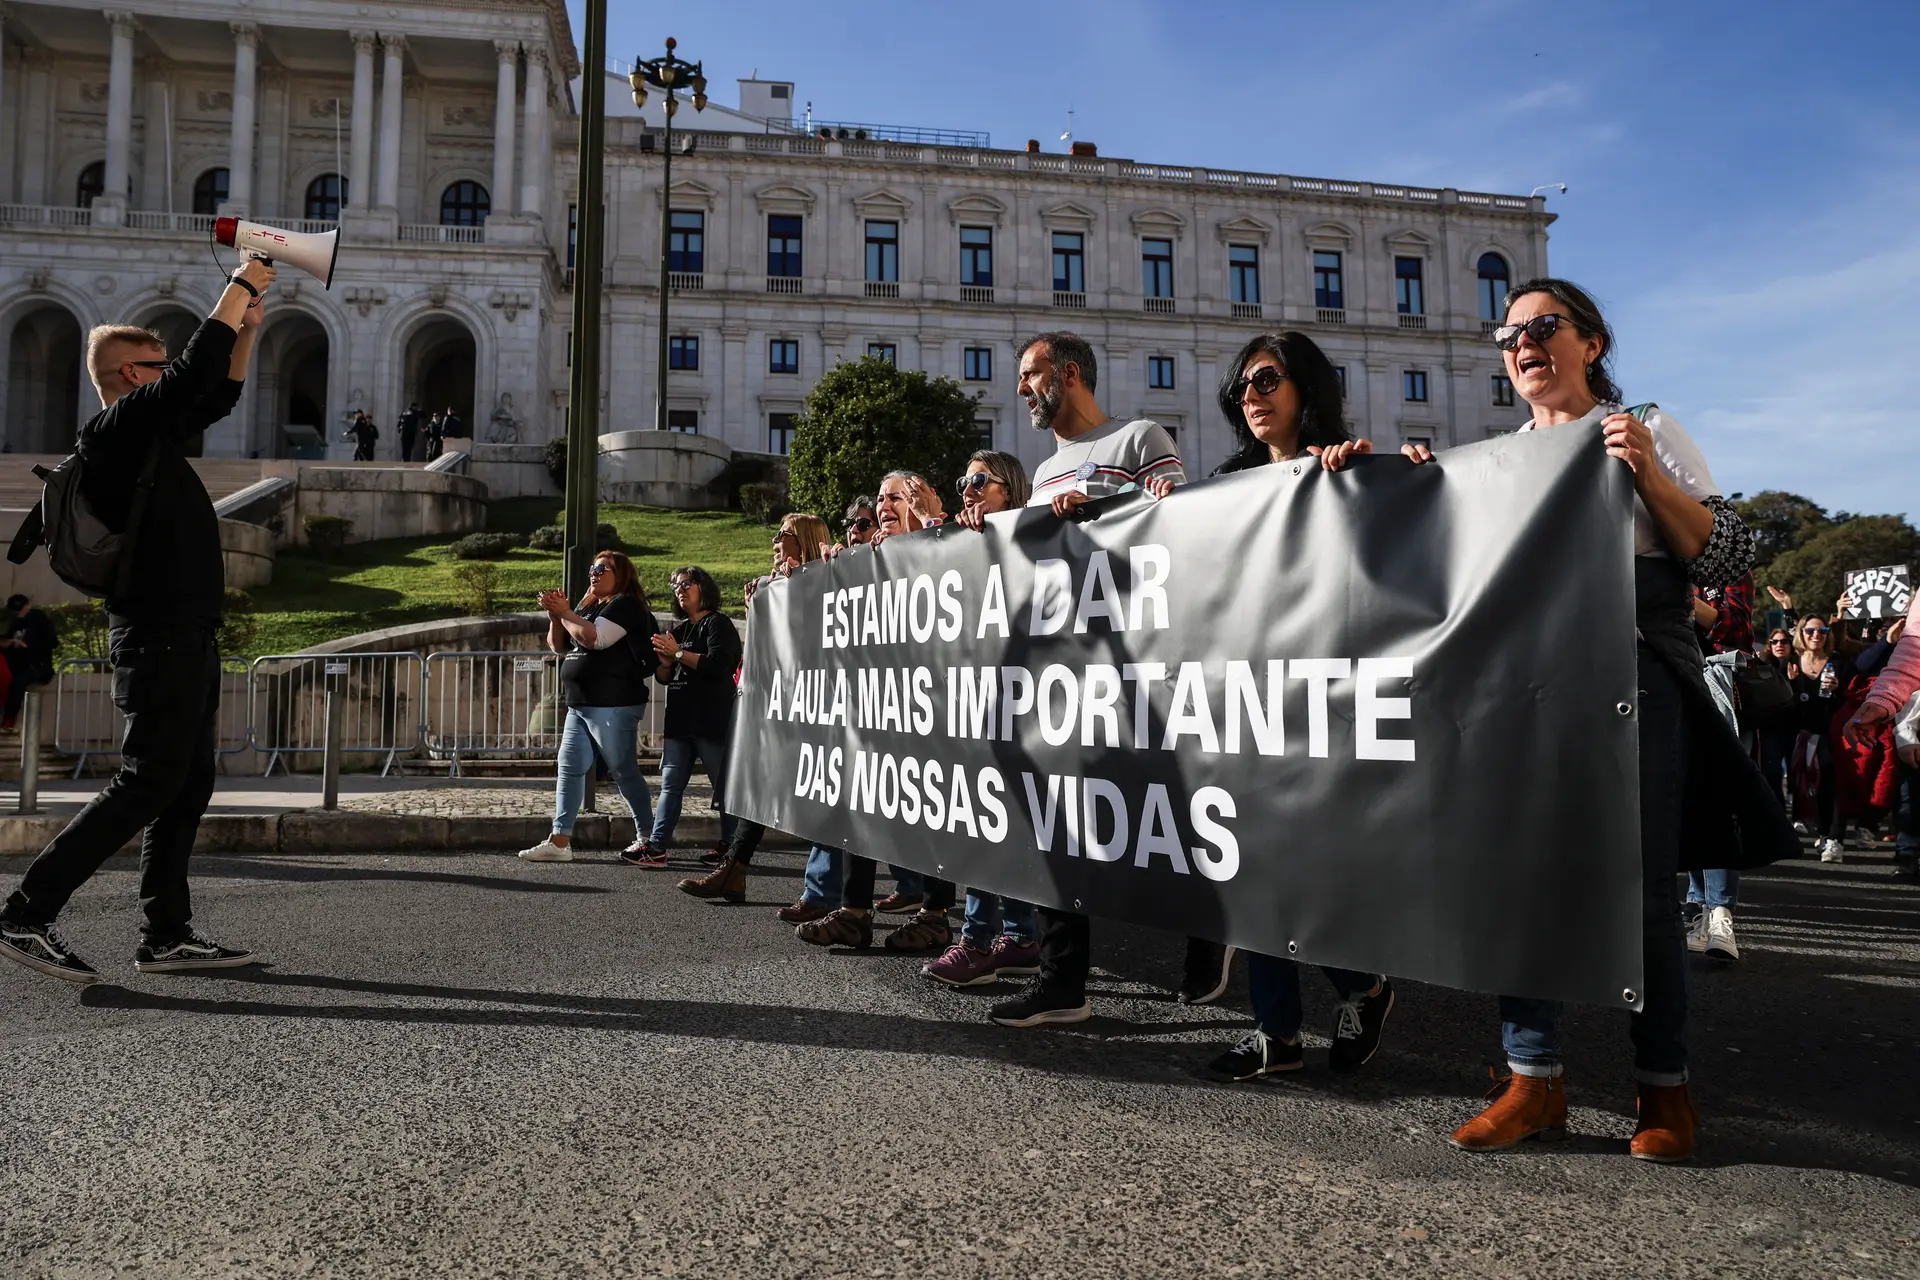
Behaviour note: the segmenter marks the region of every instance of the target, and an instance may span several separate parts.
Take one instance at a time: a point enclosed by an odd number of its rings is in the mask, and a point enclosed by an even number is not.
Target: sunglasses
[[[691,580],[674,580],[671,584],[671,590],[677,592],[693,588],[694,584]]]
[[[613,572],[612,567],[604,563],[597,562],[590,565],[587,571],[590,578],[597,577]]]
[[[845,526],[848,530],[858,533],[864,533],[872,529],[875,524],[873,518],[861,516],[847,522]]]
[[[1771,637],[1768,642],[1770,644],[1783,645],[1791,643],[1791,637],[1782,635]]]
[[[1001,482],[996,478],[985,472],[960,477],[956,483],[956,490],[963,497],[983,491],[987,485]]]
[[[170,362],[163,360],[145,360],[124,362],[134,367],[153,369],[166,369]]]
[[[1830,633],[1830,628],[1826,627],[1807,627],[1803,629],[1802,634],[1807,636],[1822,635],[1826,635]]]
[[[1516,349],[1523,333],[1538,344],[1544,344],[1552,338],[1562,324],[1573,325],[1571,319],[1557,313],[1547,313],[1520,324],[1503,325],[1495,329],[1492,336],[1494,345],[1500,350],[1509,351]]]
[[[1232,398],[1237,401],[1243,399],[1249,386],[1259,394],[1265,396],[1272,395],[1288,375],[1274,366],[1264,366],[1250,375],[1244,375],[1236,379],[1231,385],[1230,390]]]

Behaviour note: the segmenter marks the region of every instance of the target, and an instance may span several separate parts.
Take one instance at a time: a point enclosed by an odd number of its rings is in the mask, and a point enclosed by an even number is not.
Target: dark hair
[[[1344,420],[1343,395],[1338,372],[1317,345],[1303,332],[1289,330],[1261,334],[1250,340],[1227,365],[1218,391],[1218,403],[1234,432],[1238,449],[1214,471],[1220,474],[1266,464],[1272,459],[1267,445],[1256,438],[1248,426],[1235,385],[1249,361],[1262,352],[1275,358],[1294,385],[1298,403],[1297,446],[1303,451],[1310,446],[1329,447],[1353,438]]]
[[[844,519],[849,522],[855,519],[860,511],[864,510],[871,515],[876,509],[876,500],[872,495],[862,494],[853,499],[849,504],[844,515]]]
[[[603,550],[594,555],[594,562],[605,561],[610,565],[614,580],[614,596],[626,595],[634,598],[644,607],[650,607],[645,593],[631,560],[622,552],[615,550]]]
[[[1502,322],[1517,300],[1531,293],[1546,293],[1566,308],[1566,315],[1582,338],[1598,337],[1603,341],[1599,356],[1586,368],[1589,392],[1601,403],[1624,403],[1624,397],[1610,375],[1615,336],[1596,303],[1588,293],[1570,281],[1551,277],[1542,277],[1522,282],[1509,289],[1504,298],[1502,309]]]
[[[1011,453],[989,449],[981,449],[969,456],[969,465],[976,462],[983,464],[987,474],[1006,488],[1010,507],[1025,507],[1031,498],[1031,482],[1023,464],[1018,457]]]
[[[1031,348],[1042,345],[1057,374],[1069,362],[1078,368],[1081,381],[1089,392],[1097,390],[1097,362],[1090,344],[1076,333],[1065,331],[1050,331],[1038,334],[1026,340],[1016,349],[1016,362]]]
[[[8,613],[16,613],[30,603],[29,597],[24,594],[14,594],[8,598],[5,607]]]
[[[672,572],[671,577],[685,577],[695,582],[700,590],[702,609],[708,612],[718,612],[720,608],[720,593],[716,582],[705,569],[694,566],[685,566]],[[682,618],[687,617],[676,594],[674,598],[674,613]]]

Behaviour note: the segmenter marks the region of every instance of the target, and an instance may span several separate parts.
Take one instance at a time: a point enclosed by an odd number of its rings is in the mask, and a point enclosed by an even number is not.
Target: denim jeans
[[[711,739],[667,738],[663,746],[659,802],[655,811],[650,842],[663,850],[669,846],[680,815],[683,796],[696,755],[704,765],[712,786],[715,807],[721,810],[721,843],[731,843],[738,819],[725,811],[724,798],[727,744]]]
[[[1689,872],[1689,888],[1686,899],[1689,903],[1702,904],[1708,907],[1724,907],[1731,908],[1737,905],[1739,874],[1738,870],[1706,870]]]
[[[895,890],[907,898],[920,897],[924,898],[926,890],[926,877],[917,871],[888,863],[888,869],[895,879]]]
[[[1895,811],[1896,842],[1895,846],[1896,860],[1910,864],[1920,859],[1920,770],[1903,764],[1899,766],[1900,791]]]
[[[802,899],[812,905],[834,907],[840,906],[845,872],[845,855],[843,850],[815,844],[811,851],[806,865]]]
[[[1247,952],[1250,1001],[1258,1027],[1269,1036],[1284,1040],[1291,1040],[1297,1037],[1303,1018],[1298,964],[1293,961],[1260,953]],[[1374,989],[1382,976],[1324,966],[1319,966],[1343,999]]]
[[[967,943],[980,950],[989,950],[998,936],[1005,935],[1019,945],[1031,945],[1036,939],[1036,910],[1033,905],[998,895],[969,890],[967,894],[962,934]]]
[[[1676,1085],[1686,1081],[1687,965],[1686,941],[1675,892],[1682,802],[1689,752],[1689,740],[1679,679],[1644,645],[1638,659],[1640,812],[1644,986],[1642,1011],[1630,1016],[1637,1079],[1649,1085]],[[1520,1076],[1560,1075],[1560,1001],[1502,996],[1503,1045],[1511,1069]]]
[[[554,834],[570,836],[598,757],[604,764],[634,819],[636,831],[644,830],[653,820],[650,793],[636,758],[636,733],[645,709],[641,706],[619,707],[568,707],[557,758]]]

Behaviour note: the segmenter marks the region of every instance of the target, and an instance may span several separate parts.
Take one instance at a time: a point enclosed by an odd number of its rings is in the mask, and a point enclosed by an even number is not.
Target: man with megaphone
[[[39,855],[0,911],[0,954],[47,974],[83,984],[100,976],[68,945],[53,922],[72,894],[116,851],[144,828],[140,897],[146,915],[134,966],[142,972],[183,972],[251,964],[254,953],[220,945],[194,930],[187,872],[197,828],[214,789],[221,669],[216,639],[224,608],[224,571],[217,517],[185,450],[193,438],[232,411],[240,396],[263,313],[260,301],[277,274],[272,263],[253,256],[233,273],[213,312],[171,362],[157,333],[128,325],[96,326],[87,343],[88,370],[104,407],[78,432],[79,495],[94,517],[126,537],[117,555],[127,557],[106,597],[115,704],[126,717],[120,767],[106,786]]]

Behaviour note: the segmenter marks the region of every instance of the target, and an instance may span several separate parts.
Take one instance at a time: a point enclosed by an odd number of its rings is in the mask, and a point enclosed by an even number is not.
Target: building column
[[[354,65],[350,120],[348,172],[346,176],[347,189],[342,204],[357,210],[370,207],[373,109],[373,56],[377,37],[372,31],[354,31],[350,33],[354,51]]]
[[[511,211],[513,203],[515,162],[515,114],[517,82],[518,41],[495,41],[497,75],[493,165],[491,197],[494,207],[505,213]]]
[[[168,94],[169,65],[160,58],[142,59],[139,69],[145,90],[143,142],[143,173],[139,207],[166,212],[170,209],[169,165],[171,141]]]
[[[376,205],[383,209],[397,210],[401,149],[403,70],[405,37],[400,35],[381,35],[381,43],[385,54],[382,78],[378,178]]]
[[[258,27],[249,23],[231,23],[235,49],[228,197],[223,209],[226,213],[245,216],[252,208],[254,134],[255,130]]]
[[[543,193],[541,177],[549,166],[550,132],[548,120],[547,51],[543,46],[535,45],[526,48],[527,69],[523,115],[523,169],[519,207],[521,213],[543,215]]]
[[[19,200],[30,205],[48,205],[48,160],[49,136],[52,131],[51,94],[51,55],[43,49],[27,49],[23,57],[24,73],[20,103],[24,127],[19,134],[21,148]],[[73,204],[73,193],[67,192],[63,203]]]
[[[131,13],[109,10],[104,15],[111,27],[103,193],[95,208],[94,221],[102,226],[123,224],[129,190],[133,85],[133,41],[137,25]]]
[[[0,129],[0,203],[10,203],[13,197],[14,141],[16,129],[10,126]],[[6,96],[5,59],[5,21],[7,14],[4,5],[0,3],[0,115],[11,122],[19,117],[10,107]],[[0,390],[0,414],[4,414],[4,392]],[[4,424],[4,418],[0,416],[0,424]]]

